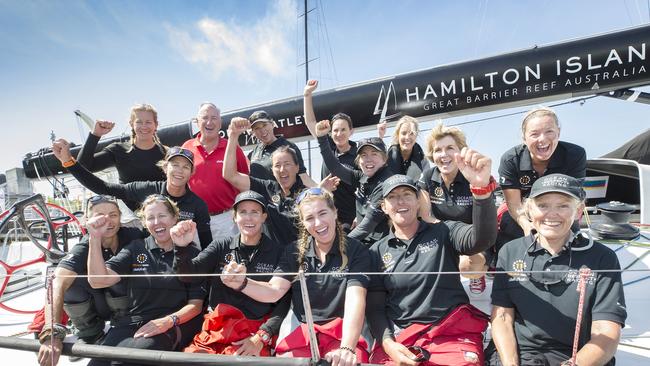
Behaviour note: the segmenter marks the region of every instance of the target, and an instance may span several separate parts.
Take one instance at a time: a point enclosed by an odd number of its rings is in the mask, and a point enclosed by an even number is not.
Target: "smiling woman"
[[[150,194],[160,194],[168,197],[180,206],[180,220],[192,220],[197,223],[198,236],[202,247],[206,247],[212,240],[212,236],[209,224],[210,218],[206,203],[190,190],[187,184],[194,170],[193,160],[195,155],[189,150],[176,146],[169,149],[164,159],[157,164],[165,175],[167,179],[163,181],[132,182],[127,184],[118,184],[106,182],[91,173],[75,161],[70,154],[70,147],[67,141],[61,139],[54,142],[52,149],[57,158],[82,185],[98,194],[110,195],[120,199],[130,200],[138,203],[143,202]]]
[[[155,194],[146,198],[142,204],[141,213],[143,224],[152,235],[147,238],[133,241],[112,258],[105,262],[102,256],[101,237],[109,226],[109,220],[102,216],[93,217],[87,223],[89,235],[88,281],[93,288],[104,288],[120,282],[120,275],[135,275],[126,282],[129,301],[128,315],[116,322],[100,343],[102,345],[144,349],[165,350],[171,351],[179,349],[187,345],[200,328],[205,291],[202,283],[187,284],[182,282],[175,276],[148,276],[160,274],[173,274],[174,244],[170,230],[179,220],[179,210],[175,203],[165,196]],[[89,364],[93,366],[110,365],[110,361],[93,359]],[[198,250],[194,247],[189,249],[194,257]]]
[[[77,157],[79,163],[91,171],[100,171],[113,166],[117,169],[120,183],[128,183],[136,181],[155,181],[164,179],[164,175],[156,167],[156,163],[165,157],[166,148],[160,141],[157,135],[158,123],[158,114],[155,108],[149,104],[135,104],[130,111],[129,125],[131,130],[130,140],[126,142],[115,142],[95,153],[100,138],[111,132],[115,123],[105,120],[97,120],[93,130],[89,134]],[[136,210],[139,206],[139,202],[126,200],[125,204],[132,210]]]
[[[574,221],[583,211],[585,194],[580,180],[563,174],[551,174],[539,178],[532,186],[529,198],[524,202],[523,213],[530,220],[533,230],[530,235],[516,239],[504,245],[499,254],[492,295],[492,342],[486,350],[489,365],[529,364],[570,365],[615,365],[614,355],[627,314],[619,264],[616,254],[606,246],[580,234],[574,234],[571,229]],[[579,343],[575,343],[574,334],[579,335]],[[579,282],[585,284],[581,294]],[[577,345],[579,351],[572,350]],[[550,318],[558,320],[549,322]]]
[[[560,124],[557,116],[552,109],[545,107],[539,107],[530,111],[524,116],[521,126],[524,143],[510,149],[503,154],[499,168],[500,180],[508,210],[501,219],[497,250],[503,244],[513,239],[529,234],[532,228],[528,218],[521,214],[522,200],[527,197],[533,184],[541,177],[549,174],[560,173],[580,179],[586,177],[586,152],[582,147],[560,140]]]

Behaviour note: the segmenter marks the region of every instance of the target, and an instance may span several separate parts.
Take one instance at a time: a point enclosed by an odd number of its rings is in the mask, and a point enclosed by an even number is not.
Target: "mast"
[[[308,5],[308,0],[304,0],[304,31],[305,65],[305,86],[309,79],[309,69],[308,46],[308,9],[307,11]],[[309,174],[313,175],[311,167],[312,167],[311,162],[312,164],[311,153],[311,139],[307,141],[307,152],[308,166]]]

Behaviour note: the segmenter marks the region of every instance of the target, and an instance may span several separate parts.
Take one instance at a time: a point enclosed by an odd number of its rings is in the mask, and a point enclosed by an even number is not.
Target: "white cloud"
[[[236,72],[240,77],[250,80],[259,75],[277,76],[293,72],[295,65],[295,51],[291,43],[296,28],[297,16],[295,4],[290,0],[280,0],[272,5],[265,16],[257,20],[252,24],[242,24],[231,21],[227,22],[206,17],[198,21],[193,27],[195,31],[168,26],[167,29],[172,46],[189,62],[207,70],[213,77],[218,78],[225,72]]]

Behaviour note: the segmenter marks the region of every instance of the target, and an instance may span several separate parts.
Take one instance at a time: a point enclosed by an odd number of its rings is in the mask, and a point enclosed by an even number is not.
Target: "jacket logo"
[[[513,278],[511,278],[510,281],[517,281],[521,282],[529,280],[527,274],[523,273],[527,268],[527,265],[524,260],[520,259],[517,260],[515,260],[512,264],[512,268],[514,272],[508,272],[508,275]]]
[[[436,187],[434,190],[434,195],[437,197],[442,197],[444,192],[442,191],[444,190],[440,187]]]
[[[520,185],[526,185],[530,184],[531,180],[531,177],[527,175],[525,175],[519,178]]]

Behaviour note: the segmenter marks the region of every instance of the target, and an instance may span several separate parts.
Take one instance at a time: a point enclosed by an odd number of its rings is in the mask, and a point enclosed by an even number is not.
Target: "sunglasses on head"
[[[96,205],[96,204],[108,202],[113,203],[117,202],[116,198],[112,196],[106,195],[95,195],[90,197],[87,201],[87,205]]]
[[[178,156],[181,155],[187,158],[191,161],[193,161],[193,154],[190,150],[180,147],[176,146],[170,148],[167,153],[168,159],[174,156]]]
[[[294,203],[298,204],[303,200],[309,195],[319,195],[323,194],[324,191],[325,190],[319,187],[313,187],[315,188],[311,188],[303,190],[299,195]]]

